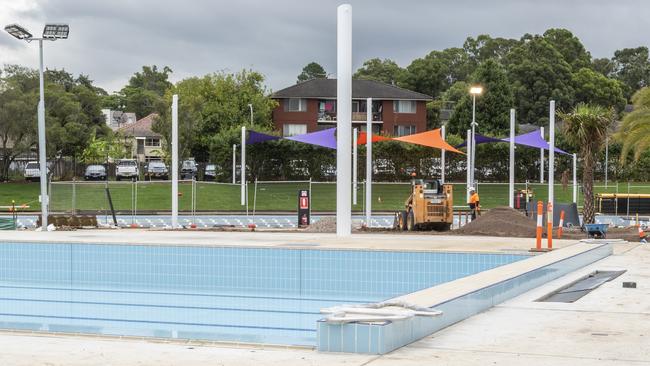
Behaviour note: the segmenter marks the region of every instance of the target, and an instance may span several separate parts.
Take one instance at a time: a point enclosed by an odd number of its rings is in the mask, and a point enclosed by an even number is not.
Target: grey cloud
[[[117,90],[127,82],[131,74],[146,64],[169,65],[174,71],[173,80],[223,70],[235,71],[245,68],[252,68],[266,74],[268,86],[275,90],[294,83],[301,68],[310,61],[320,62],[330,74],[336,71],[336,7],[341,2],[331,0],[309,1],[215,1],[199,0],[180,2],[148,0],[126,1],[41,0],[36,10],[17,15],[36,22],[65,21],[71,24],[70,40],[47,46],[46,61],[50,67],[64,67],[72,72],[88,74],[107,90]],[[484,33],[496,36],[519,38],[525,33],[540,33],[551,27],[566,27],[578,36],[594,57],[610,57],[616,49],[647,45],[644,31],[647,23],[643,17],[650,9],[650,4],[641,1],[612,2],[607,0],[589,1],[520,1],[512,0],[490,1],[424,1],[387,1],[353,0],[354,67],[358,67],[367,59],[374,57],[393,59],[403,66],[435,49],[461,46],[466,37]],[[0,63],[8,59],[3,53],[16,51],[17,43],[0,36]],[[25,64],[34,65],[33,60],[25,60]]]

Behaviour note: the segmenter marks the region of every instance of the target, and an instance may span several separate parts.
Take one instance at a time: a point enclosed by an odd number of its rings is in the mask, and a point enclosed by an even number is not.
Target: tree
[[[591,67],[593,70],[607,77],[611,77],[614,72],[615,65],[613,61],[607,58],[597,58],[592,60]]]
[[[307,81],[313,79],[327,78],[327,74],[324,68],[319,64],[315,62],[311,62],[305,66],[302,70],[302,72],[298,75],[297,79],[297,83]]]
[[[567,113],[559,112],[558,115],[564,122],[563,133],[566,140],[576,148],[582,163],[582,183],[584,199],[583,216],[583,221],[586,225],[594,222],[594,198],[593,185],[595,162],[595,157],[602,149],[604,145],[608,130],[613,121],[613,111],[602,106],[579,103],[571,112]]]
[[[515,39],[497,38],[493,38],[488,35],[483,34],[476,37],[477,38],[468,37],[464,43],[463,48],[474,66],[475,66],[489,59],[493,59],[500,61],[508,54],[513,47],[519,45],[520,41]]]
[[[219,73],[185,79],[177,83],[165,96],[166,104],[171,105],[172,94],[179,94],[179,132],[180,154],[184,157],[192,156],[201,161],[206,161],[232,149],[232,145],[227,146],[219,142],[228,140],[216,138],[219,134],[239,129],[243,125],[250,126],[250,112],[248,104],[252,104],[254,113],[253,128],[272,129],[271,114],[273,109],[277,106],[277,102],[268,97],[268,92],[263,84],[265,78],[259,73],[248,69],[235,74]],[[165,108],[153,126],[153,130],[163,135],[168,144],[164,147],[169,150],[171,118],[170,112]]]
[[[406,68],[406,72],[404,76],[404,86],[412,90],[431,96],[435,98],[448,87],[447,72],[446,67],[443,62],[439,58],[432,56],[433,52],[424,58],[420,58],[415,60]]]
[[[618,141],[622,142],[622,147],[620,159],[622,164],[626,164],[626,158],[630,151],[634,152],[634,160],[638,161],[641,156],[650,150],[650,87],[645,87],[636,92],[632,98],[634,109],[624,117],[615,137]]]
[[[611,79],[589,68],[582,68],[571,76],[575,91],[575,101],[579,103],[597,104],[607,108],[613,108],[618,111],[622,111],[626,104],[626,99],[623,94],[623,88],[619,80]]]
[[[649,51],[647,47],[639,47],[635,48],[627,48],[615,51],[613,60],[614,64],[614,76],[618,79],[623,82],[626,87],[625,92],[626,97],[630,98],[633,93],[643,87],[650,86],[650,70]]]
[[[93,134],[87,146],[83,151],[81,155],[82,161],[87,164],[100,164],[106,162],[111,159],[118,159],[126,157],[126,150],[123,144],[112,135],[98,138]]]
[[[563,56],[544,38],[539,36],[527,36],[520,45],[512,49],[505,60],[508,72],[508,78],[512,84],[519,122],[541,125],[548,123],[549,100],[555,100],[558,108],[565,109],[573,105],[574,92],[571,80],[571,66],[565,61]]]
[[[364,62],[363,66],[357,70],[353,76],[353,78],[358,79],[373,80],[393,85],[397,85],[403,77],[404,70],[393,61],[389,59],[382,60],[378,58],[374,58]]]
[[[471,77],[471,83],[483,86],[483,94],[476,97],[476,120],[482,133],[498,136],[502,135],[509,131],[509,110],[514,104],[512,92],[504,68],[495,59],[489,59],[478,67]],[[465,92],[455,107],[454,112],[449,122],[449,129],[450,133],[462,135],[469,127],[472,117],[472,105],[473,101],[467,88]]]
[[[156,113],[160,114],[162,110],[166,109],[168,105],[164,102],[163,97],[168,89],[172,87],[169,77],[172,72],[171,68],[164,66],[160,72],[156,64],[152,66],[143,66],[141,72],[136,72],[130,79],[128,84],[117,93],[103,96],[103,107],[118,110],[122,110],[135,113],[137,118],[142,118],[152,113]]]
[[[563,57],[566,62],[575,70],[586,67],[589,67],[591,63],[591,57],[590,53],[586,51],[580,40],[569,31],[565,29],[560,29],[552,28],[544,32],[543,36]]]

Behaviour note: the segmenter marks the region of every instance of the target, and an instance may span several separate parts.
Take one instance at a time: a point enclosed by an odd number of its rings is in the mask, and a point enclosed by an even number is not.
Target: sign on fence
[[[298,227],[304,227],[310,225],[310,190],[299,190],[298,195]]]

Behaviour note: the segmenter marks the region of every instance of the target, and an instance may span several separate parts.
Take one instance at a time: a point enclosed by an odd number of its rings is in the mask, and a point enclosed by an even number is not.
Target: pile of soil
[[[306,232],[323,233],[336,233],[336,218],[332,216],[333,217],[323,217],[314,223],[310,224],[304,231]],[[352,224],[352,231],[354,232],[362,230],[362,223],[353,219]]]
[[[631,242],[639,242],[640,238],[639,239],[638,229],[635,227],[627,227],[623,228],[615,227],[609,227],[606,235],[607,239],[622,239]],[[575,227],[571,228],[563,228],[563,234],[562,239],[575,239],[579,240],[588,238],[586,232],[582,231],[580,227]],[[554,233],[555,237],[558,235]]]
[[[536,222],[530,218],[526,217],[523,213],[509,207],[499,207],[488,210],[488,212],[480,216],[475,220],[453,232],[459,235],[503,236],[508,237],[517,237],[534,238],[536,234]]]

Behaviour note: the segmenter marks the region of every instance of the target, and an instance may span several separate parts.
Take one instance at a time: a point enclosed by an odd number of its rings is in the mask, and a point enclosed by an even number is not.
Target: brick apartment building
[[[353,127],[358,127],[360,131],[365,131],[367,98],[373,98],[373,132],[397,136],[407,135],[426,130],[426,102],[433,100],[430,96],[388,84],[369,80],[352,80],[352,121]],[[273,121],[277,129],[281,131],[283,136],[290,136],[335,127],[337,119],[336,110],[336,93],[337,83],[336,79],[313,79],[286,88],[273,93],[271,97],[279,102],[279,106],[273,111]]]

